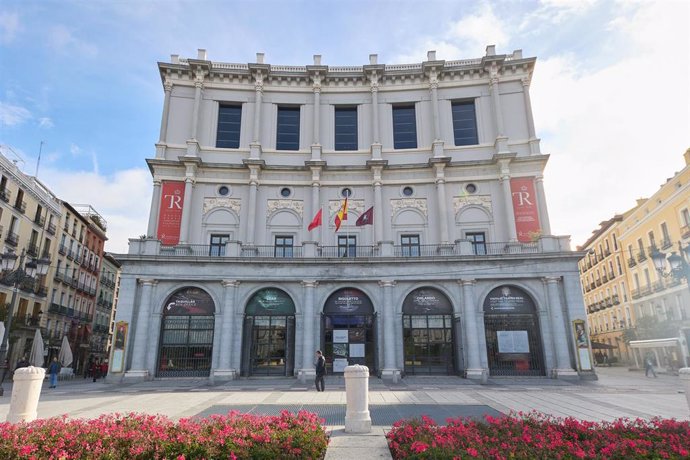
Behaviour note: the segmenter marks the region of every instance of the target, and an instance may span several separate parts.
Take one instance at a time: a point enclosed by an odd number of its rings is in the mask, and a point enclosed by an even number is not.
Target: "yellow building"
[[[54,260],[56,229],[61,216],[61,203],[43,184],[34,177],[24,174],[15,163],[4,156],[0,154],[0,242],[4,259],[7,253],[17,256],[12,268],[1,273],[0,292],[0,305],[3,319],[9,309],[13,308],[13,323],[10,337],[9,364],[12,368],[21,357],[29,354],[36,329],[44,323],[48,306],[47,301],[52,284],[52,276],[22,277],[20,283],[18,278],[9,279],[8,275],[17,269],[38,258],[47,261]],[[12,303],[15,280],[17,281],[16,298]]]
[[[667,256],[674,253],[681,256],[690,243],[690,148],[684,154],[686,166],[665,182],[654,195],[645,200],[638,200],[639,206],[619,224],[619,241],[625,252],[628,285],[631,291],[634,314],[638,319],[637,338],[643,340],[655,339],[660,342],[633,342],[632,348],[636,350],[637,364],[641,366],[643,357],[650,353],[659,366],[673,368],[686,364],[690,354],[688,343],[690,339],[690,293],[686,277],[689,273],[669,273],[669,263],[662,274],[658,271],[652,259],[652,254],[658,252]]]
[[[621,224],[634,209],[601,223],[599,228],[592,235],[578,250],[589,252],[579,263],[580,275],[587,314],[587,319],[595,360],[602,364],[604,357],[610,362],[630,363],[632,358],[625,339],[629,330],[635,326],[635,317],[631,302],[630,289],[627,279],[627,268],[620,238]]]

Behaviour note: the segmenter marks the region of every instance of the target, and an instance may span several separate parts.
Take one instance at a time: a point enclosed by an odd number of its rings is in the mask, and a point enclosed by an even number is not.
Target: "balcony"
[[[605,249],[604,252],[604,256],[607,257],[611,255],[611,253],[609,249]]]
[[[48,310],[49,313],[54,313],[59,314],[60,312],[60,305],[54,302],[49,305]]]
[[[660,243],[660,246],[662,250],[670,248],[673,244],[670,238],[668,237],[664,237]]]
[[[74,260],[75,255],[74,251],[70,249],[70,250],[67,251],[66,255],[68,259],[73,260]]]
[[[39,249],[38,245],[34,242],[30,242],[30,243],[27,248],[27,254],[32,257],[38,257]]]
[[[45,216],[37,215],[34,219],[34,223],[40,226],[41,227],[43,227],[45,223]]]
[[[616,277],[615,273],[611,272],[609,275],[609,279],[610,281],[615,279]]]
[[[47,297],[47,292],[48,294],[47,288],[48,287],[44,286],[40,285],[42,286],[37,286],[37,287],[34,291],[35,294],[40,297]]]
[[[602,283],[604,283],[608,282],[608,277],[605,273],[602,277]]]
[[[74,308],[70,307],[68,307],[67,310],[67,316],[70,317],[74,317],[75,312]]]
[[[596,282],[596,286],[599,287],[602,285],[602,281],[599,279],[597,279]]]
[[[11,191],[5,188],[4,189],[0,189],[0,198],[1,200],[7,202],[5,203],[9,203],[11,195]]]
[[[56,232],[56,228],[55,224],[51,223],[50,223],[46,229],[46,231],[50,234],[54,236]]]
[[[646,254],[645,254],[644,250],[641,250],[638,255],[637,258],[638,262],[642,262],[646,260],[647,258]]]
[[[67,253],[67,249],[66,246],[61,244],[58,249],[59,254],[64,255],[68,254]]]
[[[640,289],[633,289],[631,292],[631,297],[634,299],[639,299],[642,295]]]
[[[5,239],[5,243],[11,246],[12,246],[16,247],[18,243],[18,238],[19,238],[18,234],[15,233],[10,230],[7,234]]]
[[[652,287],[655,293],[663,290],[665,289],[664,282],[660,280],[655,282],[654,282]]]
[[[619,305],[620,303],[619,296],[617,295],[613,295],[612,297],[612,301],[614,305]]]
[[[637,265],[637,263],[633,257],[632,257],[628,259],[628,266],[632,268],[633,267]]]
[[[14,206],[14,208],[23,214],[26,212],[26,202],[22,201],[17,201]]]
[[[685,239],[690,238],[690,225],[685,225],[680,228],[680,231],[682,239]]]

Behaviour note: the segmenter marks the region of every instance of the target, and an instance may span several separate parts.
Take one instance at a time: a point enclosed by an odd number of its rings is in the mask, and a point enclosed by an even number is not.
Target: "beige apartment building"
[[[690,338],[690,293],[687,278],[690,273],[687,269],[687,249],[690,244],[690,148],[684,153],[685,167],[667,180],[653,196],[643,202],[620,224],[620,242],[623,246],[626,259],[628,284],[631,290],[632,304],[637,318],[652,317],[659,323],[666,323],[660,329],[666,332],[667,337],[655,337],[656,341],[651,340],[631,342],[638,365],[642,365],[642,358],[649,352],[659,366],[673,368],[688,364],[690,353],[688,342]],[[674,253],[685,258],[681,270],[671,271],[668,261],[661,273],[656,267],[652,255],[660,253],[667,257]]]
[[[625,340],[626,332],[635,326],[634,310],[632,306],[629,284],[627,280],[627,267],[622,245],[620,239],[621,223],[635,208],[601,223],[599,228],[592,235],[579,249],[588,253],[580,262],[579,266],[587,315],[588,324],[595,360],[602,364],[604,354],[610,362],[628,363],[633,360]]]

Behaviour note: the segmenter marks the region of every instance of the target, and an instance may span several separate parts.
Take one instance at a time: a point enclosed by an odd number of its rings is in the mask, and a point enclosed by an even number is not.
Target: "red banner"
[[[541,229],[539,219],[534,182],[534,178],[531,177],[527,178],[511,178],[511,189],[514,215],[518,241],[523,242],[530,242],[540,235]]]
[[[161,199],[158,224],[157,236],[163,245],[175,245],[179,243],[180,231],[184,197],[185,183],[181,181],[162,181]]]

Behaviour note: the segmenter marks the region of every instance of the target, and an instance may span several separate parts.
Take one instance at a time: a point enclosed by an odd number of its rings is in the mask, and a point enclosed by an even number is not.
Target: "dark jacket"
[[[49,367],[49,374],[58,374],[60,371],[61,366],[60,365],[58,362],[52,362]]]
[[[322,376],[326,374],[326,364],[325,359],[323,356],[319,356],[316,363],[316,375],[318,376]]]

